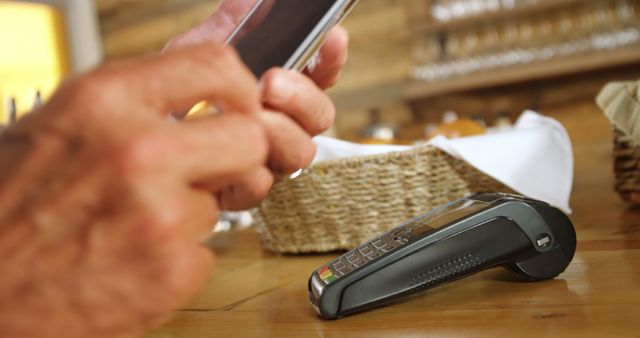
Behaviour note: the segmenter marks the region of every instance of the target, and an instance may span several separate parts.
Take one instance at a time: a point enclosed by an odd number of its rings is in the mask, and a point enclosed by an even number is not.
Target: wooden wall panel
[[[381,92],[389,93],[385,86],[407,79],[410,66],[410,35],[407,21],[406,0],[362,0],[344,24],[351,33],[350,61],[345,69],[343,78],[331,94],[338,97],[338,103],[349,100],[340,100],[340,96],[350,98],[352,93],[363,87],[379,87]],[[97,0],[106,56],[110,59],[134,56],[160,50],[173,36],[185,31],[205,19],[215,7],[217,0]]]

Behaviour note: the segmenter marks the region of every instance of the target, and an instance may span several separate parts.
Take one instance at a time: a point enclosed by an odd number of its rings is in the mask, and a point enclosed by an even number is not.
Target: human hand
[[[264,171],[253,176],[244,177],[238,185],[231,187],[228,193],[234,196],[233,200],[223,206],[227,209],[239,210],[249,208],[267,195],[277,175],[289,173],[309,165],[315,154],[315,147],[311,138],[330,128],[335,118],[335,108],[331,100],[323,91],[335,84],[347,59],[348,34],[342,27],[336,27],[331,31],[319,52],[316,65],[312,69],[307,69],[301,74],[281,69],[270,70],[261,79],[263,104],[269,111],[259,114],[259,118],[267,133],[271,151],[269,157],[270,171]],[[167,50],[178,49],[196,43],[207,41],[220,43],[226,41],[246,13],[252,8],[257,0],[223,0],[216,11],[202,24],[172,40],[167,46]]]
[[[265,133],[255,117],[262,108],[257,81],[230,48],[208,44],[173,51],[162,55],[108,65],[89,74],[67,81],[41,110],[26,117],[0,135],[0,312],[0,337],[98,337],[113,338],[138,336],[167,319],[171,310],[184,304],[211,274],[214,255],[200,243],[209,235],[226,188],[238,178],[264,171],[268,149]],[[230,114],[194,121],[174,122],[166,119],[166,112],[207,99],[226,109]]]
[[[179,48],[205,42],[224,43],[233,32],[249,10],[256,4],[257,0],[223,0],[215,11],[204,22],[170,41],[166,48],[167,50]],[[318,52],[317,61],[311,69],[305,69],[304,73],[310,77],[322,90],[333,86],[338,80],[348,57],[348,43],[349,37],[347,31],[338,25],[330,31],[325,42]]]

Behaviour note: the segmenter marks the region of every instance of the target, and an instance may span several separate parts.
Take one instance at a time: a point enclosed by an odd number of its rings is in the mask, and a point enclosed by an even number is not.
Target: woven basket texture
[[[636,204],[640,204],[640,148],[635,139],[624,132],[616,128],[614,131],[614,159],[615,189],[624,200]]]
[[[320,163],[306,170],[297,178],[278,183],[267,198],[253,213],[259,235],[265,248],[279,253],[301,253],[324,252],[350,249],[380,234],[397,226],[408,219],[439,206],[474,193],[487,192],[514,192],[494,179],[480,172],[465,162],[457,159],[432,146],[422,146],[408,151],[379,155],[341,159]]]
[[[627,82],[613,82],[606,85],[599,94],[596,100],[601,109],[614,126],[614,171],[615,177],[614,188],[625,201],[640,205],[640,82],[635,81]]]

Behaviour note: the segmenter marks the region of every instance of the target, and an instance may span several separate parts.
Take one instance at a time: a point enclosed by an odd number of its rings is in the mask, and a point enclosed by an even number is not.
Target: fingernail
[[[285,101],[289,100],[292,96],[294,90],[292,82],[285,73],[279,73],[271,80],[270,88],[269,99],[273,99],[279,101]]]

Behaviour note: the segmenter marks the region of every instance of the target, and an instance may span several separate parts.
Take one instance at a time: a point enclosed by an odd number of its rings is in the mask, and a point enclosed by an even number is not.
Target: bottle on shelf
[[[496,131],[502,131],[506,130],[511,129],[513,125],[510,117],[508,113],[501,113],[499,114],[498,114],[494,122],[492,129]]]
[[[41,107],[43,103],[43,100],[42,95],[40,90],[36,90],[34,96],[33,107],[33,111],[34,111]]]
[[[372,109],[369,113],[369,125],[361,134],[362,138],[360,143],[367,144],[375,144],[386,145],[398,143],[397,137],[398,131],[396,126],[392,124],[382,122],[381,113],[379,109]]]
[[[16,98],[11,96],[8,100],[8,106],[7,110],[8,114],[8,124],[12,124],[16,122],[18,117],[17,116],[17,107]]]
[[[427,135],[428,139],[438,136],[443,136],[451,139],[456,138],[473,136],[485,134],[487,131],[483,125],[474,119],[464,118],[459,117],[457,113],[452,111],[448,111],[443,114],[441,123]]]

